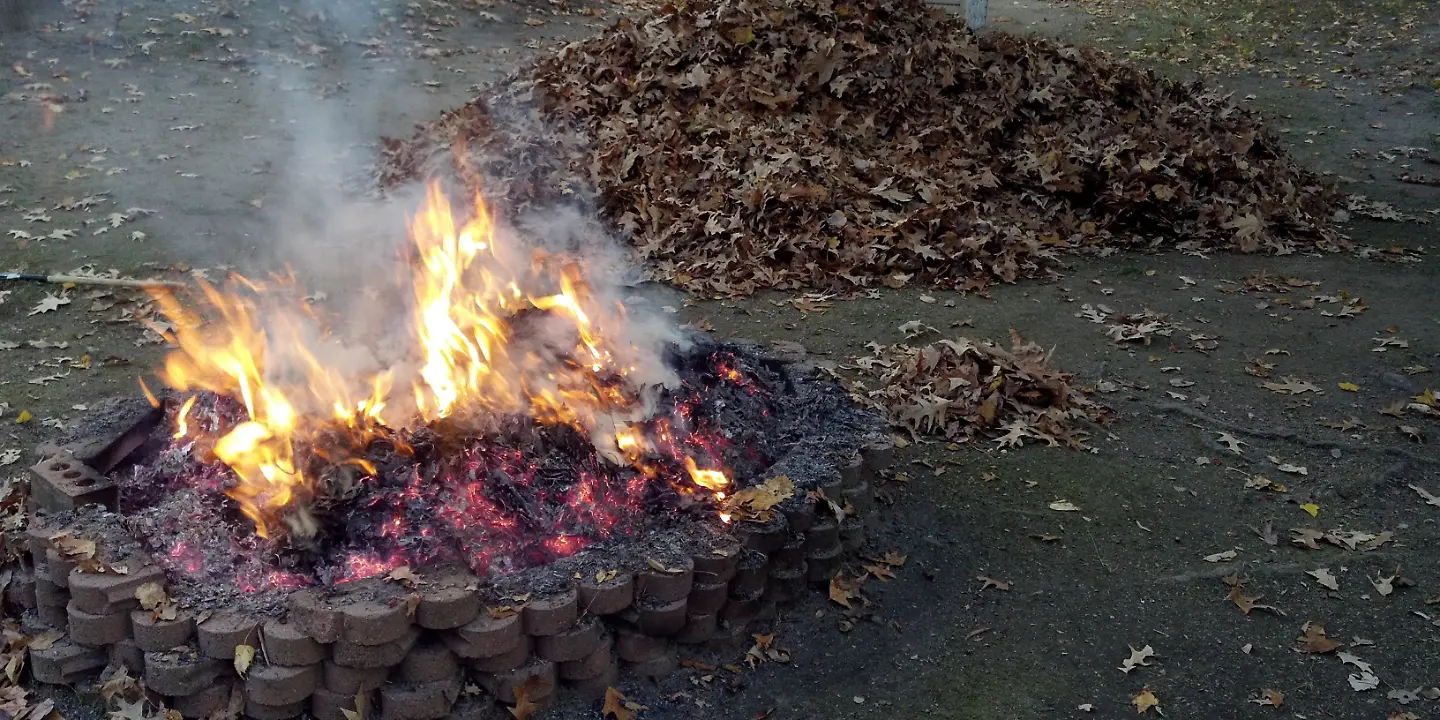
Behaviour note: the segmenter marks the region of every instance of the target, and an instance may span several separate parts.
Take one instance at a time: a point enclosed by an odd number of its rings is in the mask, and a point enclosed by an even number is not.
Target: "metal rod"
[[[0,273],[0,280],[20,280],[58,284],[92,285],[137,288],[146,288],[163,287],[175,289],[187,287],[185,283],[173,281],[157,280],[153,279],[145,280],[91,276],[80,276],[56,274],[49,275],[18,273]]]

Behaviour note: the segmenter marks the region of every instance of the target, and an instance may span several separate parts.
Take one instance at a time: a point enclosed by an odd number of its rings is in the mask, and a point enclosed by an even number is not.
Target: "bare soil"
[[[1100,396],[1121,416],[1089,453],[1031,446],[1015,451],[916,443],[900,453],[907,479],[872,534],[871,546],[909,556],[895,580],[865,584],[875,617],[843,630],[843,609],[818,594],[781,615],[776,640],[794,659],[739,672],[687,670],[657,686],[626,680],[626,694],[649,707],[640,717],[1028,718],[1119,717],[1137,712],[1130,699],[1148,686],[1168,718],[1420,718],[1440,715],[1440,702],[1397,693],[1440,685],[1440,512],[1410,485],[1440,494],[1440,423],[1377,411],[1437,385],[1440,357],[1440,276],[1432,257],[1405,266],[1345,257],[1264,257],[1125,254],[1076,262],[1062,281],[998,287],[984,295],[892,290],[805,316],[778,296],[684,304],[678,316],[730,337],[794,341],[841,365],[871,342],[898,342],[900,325],[915,318],[949,333],[1004,339],[1011,328],[1043,344],[1084,384],[1119,388]],[[473,83],[497,76],[541,42],[569,38],[615,18],[622,9],[602,6],[603,17],[561,12],[551,5],[368,1],[341,5],[102,0],[83,24],[60,2],[36,10],[37,31],[0,36],[9,95],[0,106],[0,217],[0,267],[50,273],[87,265],[141,276],[162,268],[260,267],[299,257],[342,282],[374,258],[343,250],[345,237],[368,222],[336,186],[362,188],[376,140],[469,99]],[[1440,212],[1440,189],[1397,182],[1400,172],[1440,174],[1413,149],[1440,145],[1439,9],[1419,2],[1338,2],[1294,11],[1272,0],[1055,6],[1006,0],[990,4],[992,26],[1089,42],[1229,87],[1268,115],[1301,157],[1361,193],[1424,220]],[[79,407],[130,388],[161,356],[134,323],[109,323],[78,290],[55,312],[28,314],[54,287],[0,286],[0,338],[23,346],[0,352],[0,449],[28,450],[86,412]],[[1097,324],[1075,316],[1084,303],[1166,312],[1188,329],[1146,346],[1116,347]],[[1348,229],[1359,243],[1426,250],[1437,241],[1438,225],[1357,220]],[[1374,671],[1380,686],[1358,692],[1338,655],[1296,652],[1304,623],[1317,623]],[[1297,547],[1290,529],[1393,531],[1393,541],[1374,551]],[[1255,359],[1322,391],[1281,396],[1244,371]],[[1319,291],[1241,292],[1244,278],[1260,272],[1317,281]],[[1283,611],[1241,613],[1222,578],[1244,577],[1243,593]],[[1361,296],[1366,310],[1338,317],[1339,304],[1298,305],[1309,295]],[[1156,653],[1149,665],[1122,673],[1121,661],[1148,644]],[[51,210],[63,200],[106,193],[93,210]],[[740,663],[744,647],[696,654],[705,663]],[[597,703],[552,710],[550,717],[597,717]],[[1398,570],[1412,584],[1383,595],[1375,583]],[[1322,567],[1338,577],[1339,591],[1323,589],[1308,572]],[[1191,350],[1191,332],[1219,336],[1213,352]],[[1284,493],[1244,487],[1254,474],[1288,486]],[[148,209],[102,234],[109,212]],[[1254,703],[1266,688],[1284,693],[1280,709]],[[1254,40],[1244,33],[1283,16],[1287,23]],[[96,716],[97,708],[65,702],[66,717]],[[59,227],[76,230],[69,239],[23,239],[43,237]],[[1272,547],[1259,536],[1268,522],[1279,537]],[[1049,509],[1058,499],[1077,505],[1077,513]],[[1231,550],[1235,559],[1208,563],[1204,557]],[[67,96],[46,110],[41,93]],[[1219,432],[1245,443],[1231,453]],[[1011,584],[983,589],[981,576]],[[65,348],[22,345],[43,338]],[[36,207],[51,220],[24,219]]]

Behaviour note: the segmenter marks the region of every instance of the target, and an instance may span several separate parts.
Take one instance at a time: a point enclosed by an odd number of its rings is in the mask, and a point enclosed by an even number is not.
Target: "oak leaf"
[[[506,709],[517,720],[526,720],[541,707],[531,700],[530,695],[536,692],[543,680],[540,675],[532,675],[520,685],[514,688],[515,705]]]
[[[1127,674],[1139,667],[1150,665],[1149,660],[1156,653],[1150,645],[1147,645],[1142,648],[1137,650],[1132,646],[1128,646],[1131,652],[1130,656],[1122,661],[1122,665],[1118,669],[1124,673]]]
[[[1311,571],[1306,571],[1306,574],[1314,578],[1318,584],[1328,589],[1336,591],[1340,590],[1338,579],[1326,568],[1321,568]]]
[[[1302,628],[1302,635],[1296,638],[1301,644],[1299,652],[1310,654],[1324,654],[1333,652],[1339,648],[1339,644],[1329,638],[1321,625],[1308,621]]]
[[[631,720],[636,716],[634,712],[626,706],[627,697],[614,687],[607,687],[602,712],[602,718],[612,718],[616,720]]]

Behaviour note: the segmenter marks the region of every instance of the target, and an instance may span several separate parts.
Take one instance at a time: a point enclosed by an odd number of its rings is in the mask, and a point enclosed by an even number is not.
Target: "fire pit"
[[[415,352],[380,362],[352,363],[357,345],[374,361],[377,344],[336,333],[320,311],[294,300],[295,288],[238,280],[205,289],[201,308],[160,297],[169,325],[156,327],[177,345],[161,375],[169,389],[103,405],[89,425],[43,451],[32,471],[32,514],[25,545],[31,564],[8,598],[34,611],[31,621],[67,631],[67,638],[31,653],[34,676],[43,683],[92,683],[104,667],[124,666],[187,718],[242,705],[249,717],[338,719],[377,698],[385,719],[416,720],[445,717],[468,682],[486,691],[469,706],[552,701],[559,690],[600,695],[623,668],[655,678],[677,667],[677,645],[746,637],[749,627],[813,583],[826,583],[864,539],[863,514],[871,502],[870,481],[890,460],[878,419],[859,410],[818,367],[634,318],[573,255],[540,249],[493,225],[482,203],[464,225],[454,220],[441,192],[434,190],[413,226],[405,331]]]

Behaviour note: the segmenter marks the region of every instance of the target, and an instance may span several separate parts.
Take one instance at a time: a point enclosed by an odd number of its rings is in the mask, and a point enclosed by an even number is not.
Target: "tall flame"
[[[653,477],[645,455],[676,446],[651,442],[636,428],[648,412],[639,391],[624,380],[636,370],[621,331],[627,317],[617,302],[610,308],[595,298],[578,261],[535,249],[527,255],[499,239],[491,212],[477,194],[471,218],[459,225],[441,188],[432,184],[409,230],[418,256],[411,271],[416,366],[362,374],[339,373],[324,358],[341,347],[286,280],[265,284],[234,276],[223,289],[202,283],[202,298],[219,320],[206,323],[166,293],[158,296],[160,309],[175,328],[166,337],[178,347],[166,360],[162,379],[177,390],[207,390],[239,399],[249,419],[227,430],[214,444],[213,453],[233,470],[238,481],[227,491],[265,538],[286,528],[302,534],[312,530],[302,508],[317,490],[306,472],[308,457],[297,457],[297,446],[334,463],[352,462],[373,473],[358,456],[376,427],[400,428],[442,420],[465,423],[503,415],[526,415],[541,423],[568,424],[587,434],[601,454],[617,464],[632,464]],[[729,482],[722,470],[701,470],[689,456],[683,458],[695,486],[722,495]],[[397,408],[391,392],[395,386],[408,387],[414,405]],[[180,424],[191,409],[193,395],[180,414]],[[349,429],[337,446],[335,428]],[[182,424],[177,438],[191,430]]]

